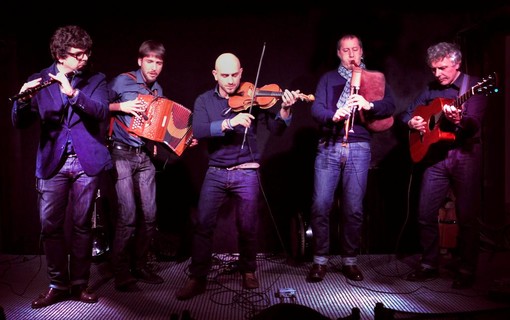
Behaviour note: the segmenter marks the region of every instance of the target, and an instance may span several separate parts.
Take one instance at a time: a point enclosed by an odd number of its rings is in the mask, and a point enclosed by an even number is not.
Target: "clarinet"
[[[54,78],[50,78],[49,80],[43,82],[38,85],[21,92],[9,98],[10,103],[11,102],[26,98],[26,97],[31,95],[52,84],[57,82],[59,81],[52,79]],[[66,77],[69,78],[75,75],[80,73],[80,71],[76,70],[70,72],[66,74]]]
[[[361,78],[361,68],[353,61],[350,63],[353,64],[351,82],[351,95],[359,93]],[[343,142],[347,142],[349,133],[354,133],[354,129],[353,131],[355,117],[358,106],[353,106],[351,110],[351,114],[345,119],[344,126],[344,131],[345,131],[344,135]]]

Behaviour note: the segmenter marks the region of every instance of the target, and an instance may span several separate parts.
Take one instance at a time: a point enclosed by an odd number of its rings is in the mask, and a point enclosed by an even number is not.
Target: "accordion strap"
[[[108,138],[111,140],[112,135],[113,131],[114,122],[116,121],[122,128],[128,132],[133,135],[136,135],[128,131],[129,128],[123,123],[119,120],[112,116],[110,118],[110,124],[108,134]],[[156,90],[152,90],[148,87],[146,83],[144,83],[139,85],[145,88],[145,89],[149,91],[150,95],[157,96],[157,88]],[[126,72],[121,74],[129,77],[135,81],[137,80],[136,75],[132,72]]]

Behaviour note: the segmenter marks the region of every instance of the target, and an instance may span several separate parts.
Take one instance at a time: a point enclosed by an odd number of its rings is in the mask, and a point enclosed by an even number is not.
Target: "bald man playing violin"
[[[236,216],[238,235],[239,256],[238,267],[242,277],[242,288],[247,289],[255,289],[259,287],[259,282],[255,275],[257,247],[258,205],[260,188],[258,173],[260,154],[257,148],[256,132],[258,119],[265,116],[268,129],[274,134],[280,134],[290,125],[292,108],[300,92],[285,90],[281,96],[281,105],[276,104],[270,108],[264,109],[253,106],[241,112],[233,111],[229,106],[229,97],[235,95],[240,87],[243,70],[239,59],[231,53],[223,53],[216,60],[212,74],[217,84],[214,88],[203,93],[195,100],[192,125],[195,138],[207,142],[209,158],[208,167],[201,190],[193,237],[189,281],[175,293],[178,300],[186,300],[203,293],[207,284],[207,277],[212,265],[212,255],[213,235],[220,210],[227,199],[232,200]]]

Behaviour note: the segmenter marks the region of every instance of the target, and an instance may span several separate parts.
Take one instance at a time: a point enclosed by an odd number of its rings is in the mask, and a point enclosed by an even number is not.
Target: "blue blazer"
[[[38,119],[40,119],[41,132],[36,161],[36,177],[45,179],[50,178],[60,170],[61,161],[65,154],[67,141],[71,140],[79,160],[86,174],[94,176],[105,170],[112,168],[112,161],[106,145],[104,130],[109,115],[108,104],[108,92],[105,74],[85,71],[75,76],[73,87],[80,90],[77,96],[72,99],[72,103],[68,103],[66,97],[62,95],[58,83],[52,84],[38,91],[29,101],[25,102],[18,100],[14,102],[11,114],[13,125],[17,128],[28,127]],[[30,76],[27,81],[42,77],[42,82],[51,81],[47,73],[57,74],[55,62],[50,67]]]

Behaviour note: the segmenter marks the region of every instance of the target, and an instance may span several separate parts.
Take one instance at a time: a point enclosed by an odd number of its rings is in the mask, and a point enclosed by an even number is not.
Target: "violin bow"
[[[260,58],[256,76],[254,84],[254,91],[251,98],[249,109],[249,114],[251,114],[255,98],[255,94],[259,78],[259,76],[261,68],[262,61],[265,51],[266,43],[264,42]],[[243,140],[241,147],[243,150],[247,135],[248,127],[246,127],[245,130]]]

